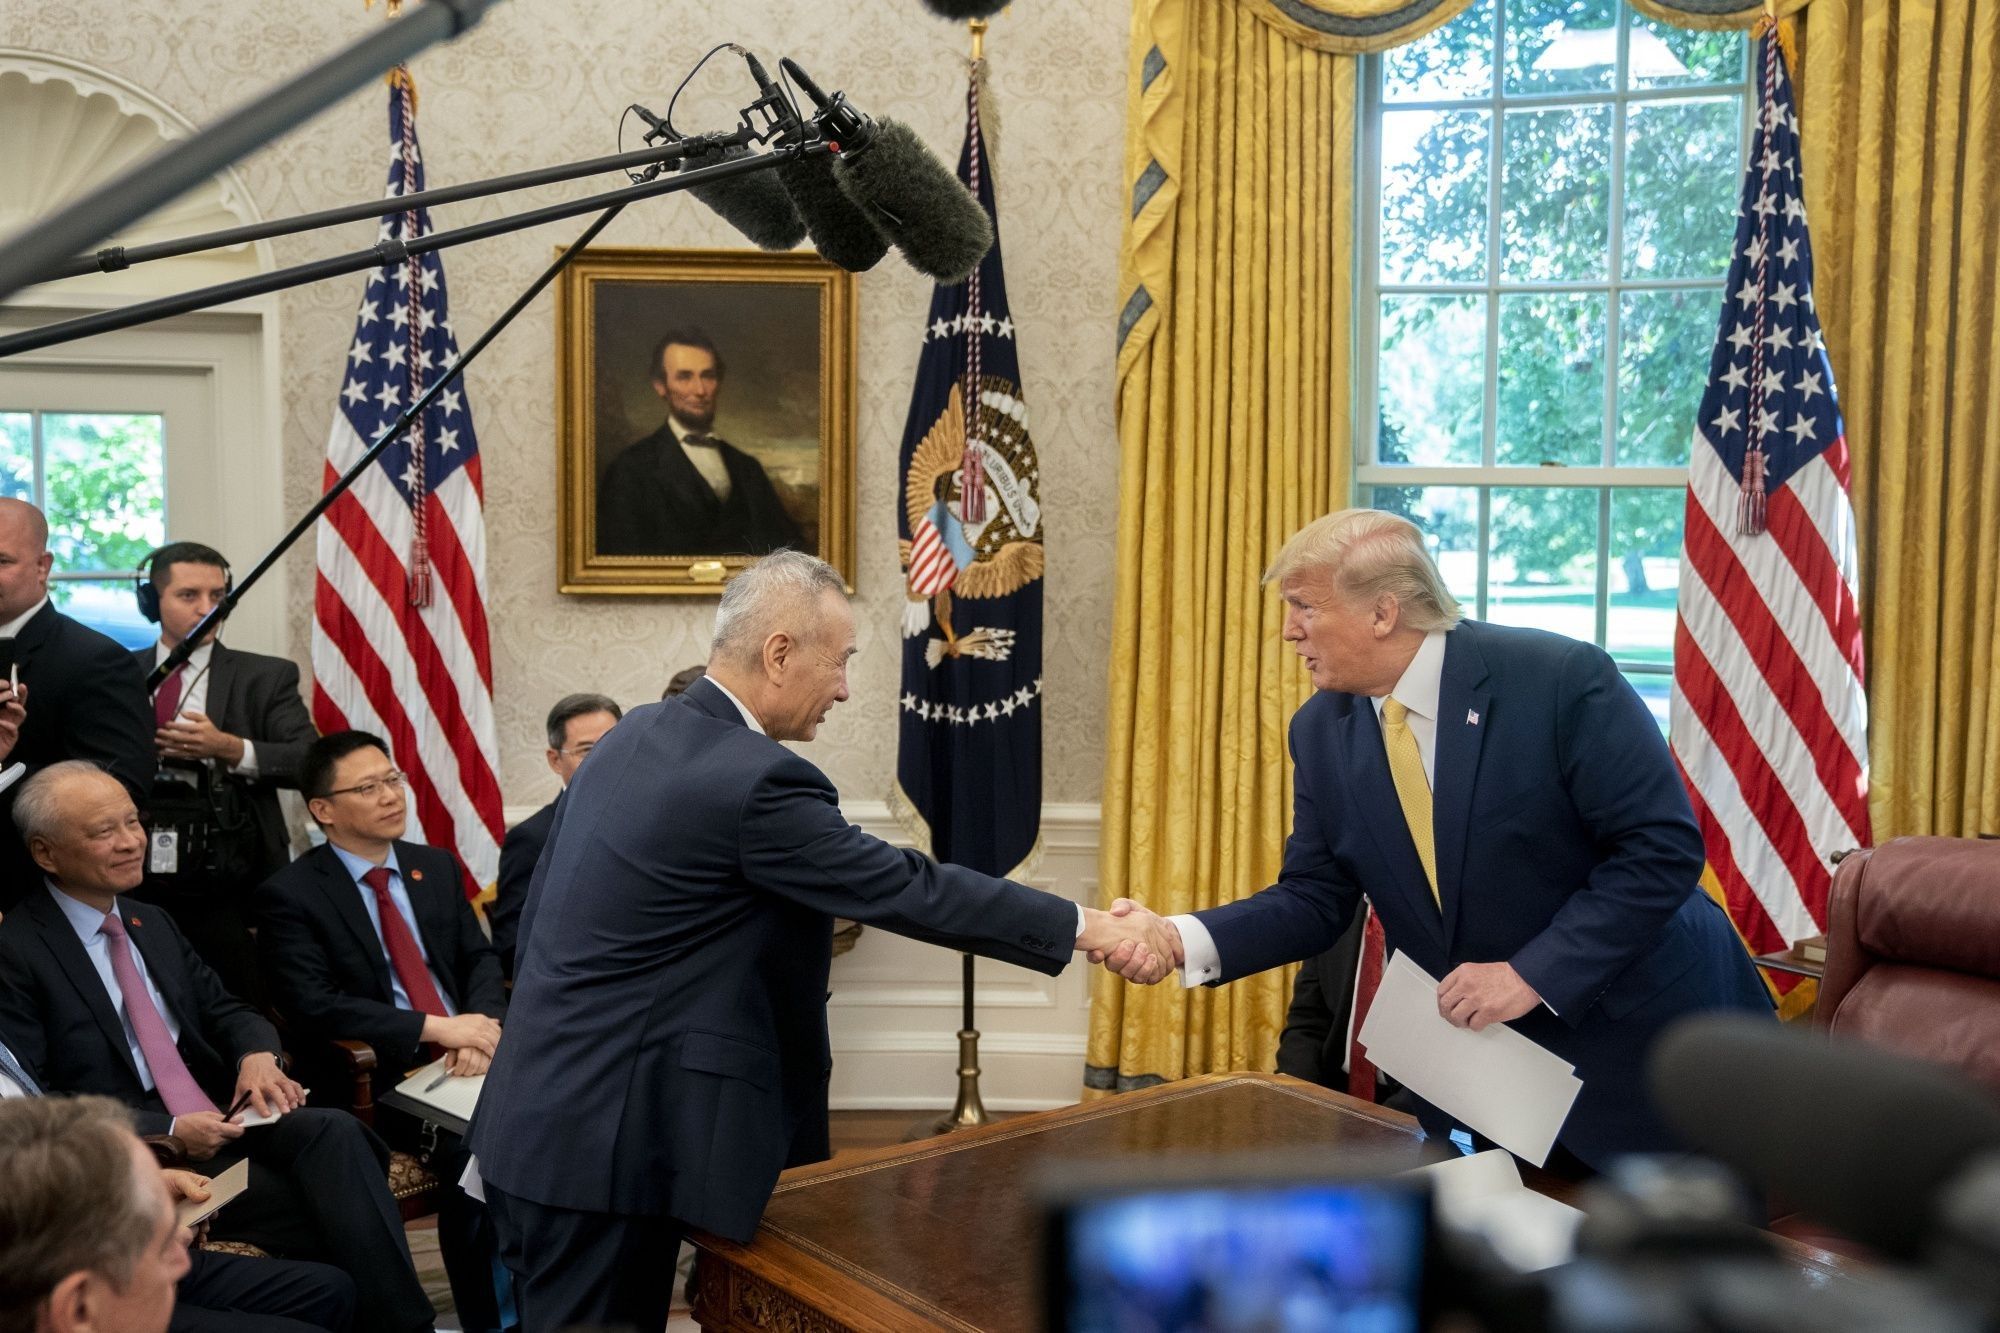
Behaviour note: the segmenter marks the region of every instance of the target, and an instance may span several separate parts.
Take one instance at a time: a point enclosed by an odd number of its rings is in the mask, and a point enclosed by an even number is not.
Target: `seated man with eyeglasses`
[[[502,845],[495,896],[487,911],[493,942],[504,974],[511,980],[514,974],[519,921],[533,874],[554,822],[557,801],[553,801],[508,831]],[[623,716],[618,703],[603,694],[578,693],[565,696],[553,706],[546,720],[547,764],[566,789],[581,763],[599,741]]]
[[[291,1046],[302,1060],[320,1056],[334,1040],[363,1040],[375,1050],[379,1078],[390,1087],[404,1072],[442,1056],[451,1075],[483,1074],[500,1038],[507,999],[498,961],[463,891],[463,877],[451,852],[401,840],[407,824],[404,782],[382,739],[353,730],[326,735],[309,746],[300,767],[300,788],[327,840],[267,880],[256,895],[260,948],[273,1001],[290,1026]],[[440,1205],[439,1240],[461,1325],[466,1331],[499,1327],[484,1211],[458,1187],[465,1157],[457,1136],[382,1106],[376,1127],[393,1146],[421,1154],[445,1183]],[[340,1086],[328,1071],[315,1082],[322,1089]]]

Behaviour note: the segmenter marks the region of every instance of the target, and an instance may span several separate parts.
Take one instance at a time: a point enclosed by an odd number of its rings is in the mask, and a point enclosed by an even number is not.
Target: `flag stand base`
[[[956,1103],[952,1111],[940,1117],[925,1117],[913,1124],[903,1137],[904,1142],[986,1125],[991,1122],[980,1095],[978,1043],[980,1034],[974,1026],[974,956],[968,953],[962,956],[963,1024],[957,1035],[959,1044],[959,1085]]]

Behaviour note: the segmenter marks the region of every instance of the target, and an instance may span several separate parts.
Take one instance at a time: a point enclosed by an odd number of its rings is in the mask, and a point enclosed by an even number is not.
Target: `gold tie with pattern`
[[[1434,852],[1432,791],[1426,776],[1418,743],[1407,722],[1408,708],[1391,696],[1384,701],[1381,715],[1388,761],[1394,786],[1435,903],[1440,903]]]

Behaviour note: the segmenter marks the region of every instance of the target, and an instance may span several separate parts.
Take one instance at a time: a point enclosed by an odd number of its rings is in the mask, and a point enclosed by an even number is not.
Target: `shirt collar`
[[[374,863],[340,847],[329,840],[326,844],[339,859],[357,885],[363,884],[363,875],[375,867]],[[395,847],[392,843],[384,864],[395,878],[400,879],[400,868]]]
[[[712,675],[704,677],[719,690],[737,708],[749,729],[761,735],[768,734],[758,720],[742,701],[724,686]]]
[[[704,442],[693,447],[715,448],[714,438],[711,432],[697,432],[680,422],[670,411],[667,417],[667,424],[676,441],[688,448],[688,437],[698,433],[705,436]]]
[[[1446,630],[1433,630],[1427,634],[1412,660],[1388,696],[1374,698],[1372,702],[1379,718],[1386,697],[1393,697],[1412,714],[1434,721],[1438,713],[1442,670],[1445,653]]]
[[[198,674],[207,668],[215,645],[213,636],[191,652],[186,664],[193,674]],[[173,650],[162,639],[156,642],[155,662],[156,666],[164,662]]]
[[[8,638],[17,637],[22,628],[49,602],[46,595],[26,612],[0,627],[0,638]]]
[[[60,890],[53,881],[44,879],[47,889],[83,943],[88,945],[101,931],[106,913]],[[116,900],[112,910],[117,910]]]

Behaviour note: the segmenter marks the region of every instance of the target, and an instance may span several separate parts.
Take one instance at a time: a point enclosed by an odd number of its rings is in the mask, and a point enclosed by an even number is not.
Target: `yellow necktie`
[[[1408,708],[1392,697],[1385,700],[1382,712],[1386,750],[1394,786],[1435,903],[1440,904],[1434,850],[1432,792],[1426,776],[1418,743],[1407,722]]]

